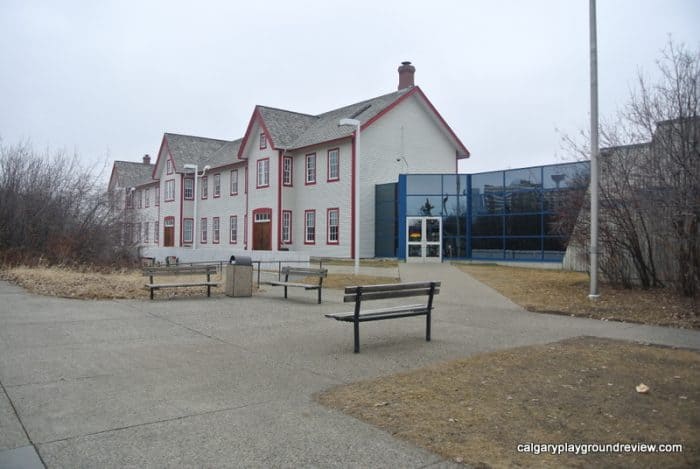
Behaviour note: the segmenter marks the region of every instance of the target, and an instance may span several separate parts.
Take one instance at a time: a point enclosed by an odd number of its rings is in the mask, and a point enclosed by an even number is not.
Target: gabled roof
[[[236,139],[238,140],[228,141],[215,152],[201,162],[202,165],[208,165],[213,168],[228,165],[237,162],[237,155],[242,139]]]
[[[152,173],[154,165],[137,162],[115,161],[110,181],[110,189],[117,187],[123,188],[134,187],[152,182]]]
[[[239,146],[238,157],[241,157],[255,122],[260,119],[260,125],[267,134],[273,148],[291,150],[298,149],[321,143],[351,136],[355,129],[351,127],[338,125],[339,120],[343,118],[350,118],[359,120],[363,129],[380,117],[405,98],[417,93],[423,100],[436,119],[444,128],[459,149],[458,154],[462,156],[469,156],[468,151],[427,98],[418,87],[410,87],[329,111],[315,116],[260,105],[256,106],[245,134]]]
[[[174,161],[176,170],[182,171],[184,164],[196,164],[202,166],[206,164],[212,164],[207,162],[213,155],[224,147],[230,141],[170,133],[165,133],[164,138],[167,142],[168,149]]]

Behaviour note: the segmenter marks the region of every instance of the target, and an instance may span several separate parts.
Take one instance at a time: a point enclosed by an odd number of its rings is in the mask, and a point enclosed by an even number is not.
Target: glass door
[[[442,252],[442,219],[439,217],[407,217],[407,256],[406,258],[407,262],[441,262]]]

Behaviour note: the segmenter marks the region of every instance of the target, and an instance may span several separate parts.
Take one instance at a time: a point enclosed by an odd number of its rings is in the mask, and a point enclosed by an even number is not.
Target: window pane
[[[440,216],[442,212],[442,198],[439,196],[407,196],[407,216]]]
[[[503,233],[503,218],[500,216],[482,216],[478,217],[474,217],[472,224],[472,236],[501,236]]]
[[[537,167],[533,168],[528,168],[513,170],[505,170],[505,183],[507,188],[515,188],[520,189],[537,188],[541,187],[541,167]]]
[[[486,259],[502,259],[504,255],[503,246],[503,238],[472,238],[472,258],[479,259],[477,258]]]
[[[467,179],[467,175],[443,175],[443,193],[448,194],[460,194],[465,195],[468,188]]]
[[[545,188],[587,187],[589,183],[590,171],[590,162],[579,162],[552,166],[543,167],[544,178],[543,183]]]
[[[442,175],[407,175],[407,194],[442,194]]]
[[[505,205],[505,210],[508,212],[541,212],[541,196],[542,194],[540,190],[525,190],[523,191],[507,191],[504,193]]]
[[[541,215],[537,214],[538,215],[516,215],[506,216],[506,235],[524,236],[531,235],[541,235]]]

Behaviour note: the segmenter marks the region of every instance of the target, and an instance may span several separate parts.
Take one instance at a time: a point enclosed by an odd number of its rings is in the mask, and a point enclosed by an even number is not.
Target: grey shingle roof
[[[203,167],[211,157],[226,144],[231,142],[223,140],[169,133],[165,133],[165,137],[177,170],[182,172],[184,164],[196,164]]]
[[[410,92],[413,88],[406,88],[398,91],[353,104],[318,115],[312,123],[289,147],[293,149],[305,147],[310,145],[351,135],[355,129],[349,126],[339,126],[338,121],[343,118],[350,118],[357,119],[363,124],[370,120],[406,93]]]
[[[270,136],[276,147],[281,148],[289,148],[299,136],[303,134],[309,127],[313,125],[318,118],[315,116],[263,106],[258,106],[258,109],[265,123],[267,129],[271,135]]]
[[[114,172],[113,176],[116,180],[114,186],[123,188],[134,187],[152,182],[152,173],[154,165],[152,164],[146,164],[139,162],[115,161],[114,164]]]
[[[210,165],[212,168],[227,165],[238,161],[238,152],[242,139],[239,139],[227,142],[215,152],[201,162],[201,165]]]

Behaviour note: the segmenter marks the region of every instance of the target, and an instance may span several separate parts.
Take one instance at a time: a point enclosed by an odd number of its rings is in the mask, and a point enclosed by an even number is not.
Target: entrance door
[[[271,223],[271,209],[262,209],[253,211],[253,250],[272,250]]]
[[[442,219],[439,217],[407,217],[407,232],[406,236],[407,244],[407,262],[441,262],[442,258]]]
[[[164,220],[164,231],[163,240],[164,242],[163,247],[174,247],[174,217],[166,217]]]

